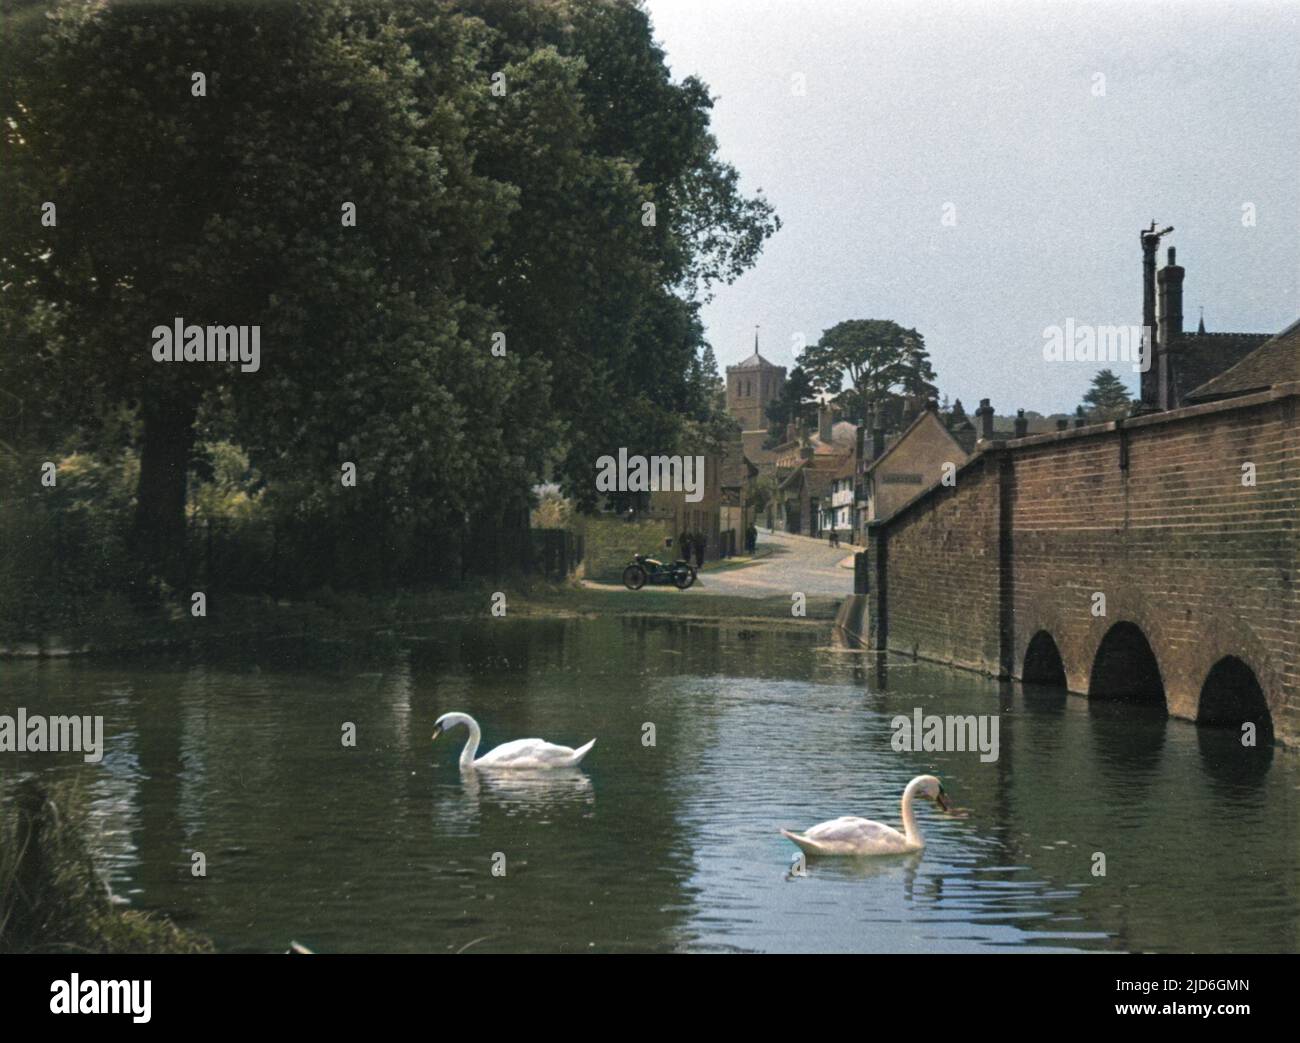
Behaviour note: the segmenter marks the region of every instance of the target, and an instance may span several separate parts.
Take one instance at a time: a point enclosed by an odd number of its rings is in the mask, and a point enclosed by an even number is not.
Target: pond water
[[[4,784],[29,771],[82,779],[98,831],[94,842],[113,891],[139,907],[162,909],[231,950],[282,951],[292,938],[320,951],[1005,951],[1018,948],[1101,951],[1294,951],[1300,947],[1300,756],[1277,749],[1242,751],[1234,734],[902,660],[881,677],[864,656],[830,648],[829,625],[792,627],[622,618],[462,622],[365,645],[246,649],[228,662],[7,663],[0,712],[104,714],[107,740],[103,762],[85,765],[77,754],[0,754]],[[899,825],[899,796],[910,777],[927,771],[941,776],[957,809],[950,815],[920,804],[923,854],[870,860],[810,860],[804,874],[790,872],[796,849],[777,832],[852,813]],[[599,738],[581,770],[542,777],[462,778],[456,766],[463,730],[429,743],[433,719],[451,709],[478,717],[486,746],[530,735],[573,746]],[[999,758],[985,762],[977,752],[895,752],[890,720],[924,714],[999,714]],[[192,852],[206,856],[207,876],[191,875]],[[341,743],[344,722],[356,724],[356,747]]]

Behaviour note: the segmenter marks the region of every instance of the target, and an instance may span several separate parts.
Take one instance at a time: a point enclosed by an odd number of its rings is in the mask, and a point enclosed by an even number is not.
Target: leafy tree
[[[1104,369],[1094,376],[1090,390],[1083,396],[1083,402],[1088,406],[1088,414],[1091,418],[1101,420],[1110,420],[1126,415],[1131,405],[1131,396],[1119,377],[1108,369]]]
[[[800,364],[793,368],[778,394],[766,407],[766,414],[769,421],[768,434],[764,444],[766,448],[774,448],[786,441],[788,430],[792,423],[798,430],[803,430],[815,413],[820,392],[805,368]]]
[[[289,508],[389,511],[454,529],[526,515],[531,487],[549,461],[580,506],[594,502],[593,461],[614,446],[664,452],[716,421],[716,391],[698,317],[698,300],[745,269],[779,223],[763,198],[743,198],[708,129],[709,95],[697,80],[672,83],[644,11],[635,3],[375,0],[253,5],[233,0],[167,5],[61,1],[50,19],[28,19],[0,45],[0,113],[4,118],[0,184],[8,204],[0,216],[0,326],[21,349],[0,359],[0,378],[23,391],[40,436],[96,437],[97,419],[125,407],[138,414],[141,463],[132,543],[141,559],[166,572],[183,546],[187,482],[201,417],[210,437],[236,442]],[[219,363],[157,364],[150,355],[151,330],[181,316],[187,323],[261,326],[262,364],[257,374]],[[337,481],[342,461],[357,463],[360,493],[348,501]],[[44,200],[58,203],[57,227],[39,224]],[[341,224],[342,203],[356,203],[356,227]],[[206,76],[206,94],[193,93],[191,71]],[[499,333],[505,335],[506,355],[490,353]]]
[[[620,446],[648,454],[672,450],[689,437],[685,418],[701,419],[699,372],[708,368],[697,307],[717,283],[729,282],[750,266],[779,223],[766,200],[741,196],[735,169],[717,159],[717,144],[707,127],[713,99],[694,77],[674,84],[641,5],[627,2],[570,2],[522,5],[515,0],[464,0],[457,7],[479,18],[488,30],[484,69],[504,71],[508,119],[487,125],[475,145],[482,167],[517,187],[520,201],[486,271],[481,293],[500,314],[513,342],[547,363],[549,404],[563,430],[563,448],[554,465],[555,477],[580,507],[588,510],[597,502],[592,472],[596,458]],[[545,89],[537,82],[542,69],[548,72]]]
[[[934,375],[921,334],[888,320],[846,320],[824,331],[818,343],[806,349],[803,362],[815,384],[829,391],[839,392],[848,377],[848,386],[836,400],[847,418],[861,424],[892,400],[904,395],[928,398],[935,394]]]

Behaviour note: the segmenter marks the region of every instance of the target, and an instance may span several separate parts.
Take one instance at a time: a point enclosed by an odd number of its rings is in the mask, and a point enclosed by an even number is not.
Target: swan
[[[481,757],[474,758],[481,739],[481,729],[475,719],[466,713],[452,712],[441,715],[435,723],[431,740],[436,740],[445,730],[462,725],[467,726],[469,734],[459,759],[460,770],[476,769],[509,770],[565,768],[578,765],[595,744],[595,739],[576,749],[550,743],[534,738],[516,740],[499,745]]]
[[[818,824],[800,833],[781,829],[781,833],[809,855],[837,855],[860,856],[898,854],[919,851],[926,845],[914,819],[913,802],[916,797],[934,801],[946,812],[950,807],[946,793],[939,779],[931,775],[923,775],[912,779],[905,789],[902,798],[902,816],[904,831],[900,832],[887,825],[859,817],[845,816]]]

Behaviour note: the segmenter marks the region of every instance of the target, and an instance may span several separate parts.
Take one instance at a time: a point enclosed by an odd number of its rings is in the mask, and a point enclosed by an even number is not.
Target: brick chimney
[[[1156,340],[1156,352],[1151,370],[1157,374],[1157,405],[1159,409],[1170,409],[1177,405],[1172,399],[1170,363],[1170,348],[1183,332],[1183,285],[1185,270],[1176,264],[1176,249],[1171,246],[1168,251],[1168,263],[1158,274],[1158,334]]]
[[[823,403],[819,408],[818,415],[818,435],[822,444],[829,446],[833,439],[833,425],[834,421],[832,407],[828,404]]]
[[[1154,350],[1157,333],[1156,318],[1156,270],[1158,246],[1162,237],[1173,231],[1172,226],[1158,231],[1154,219],[1149,228],[1141,231],[1140,235],[1143,257],[1143,302],[1142,321],[1151,342],[1146,346],[1146,350]],[[1154,362],[1140,377],[1140,411],[1151,412],[1158,408],[1158,376]]]
[[[976,424],[979,440],[993,440],[993,427],[994,411],[988,398],[980,399],[980,404],[975,413],[977,420]]]
[[[885,434],[882,417],[877,416],[874,422],[871,433],[871,458],[873,461],[879,458],[884,452],[885,438]]]
[[[1066,431],[1069,427],[1069,420],[1066,418],[1058,418],[1056,421],[1056,431]]]
[[[1025,410],[1022,408],[1017,411],[1017,415],[1014,422],[1014,433],[1016,438],[1021,438],[1026,436],[1028,432],[1028,420],[1025,416]]]

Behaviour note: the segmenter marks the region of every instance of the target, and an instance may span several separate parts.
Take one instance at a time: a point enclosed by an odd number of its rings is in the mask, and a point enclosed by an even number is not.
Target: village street
[[[853,569],[840,567],[839,563],[852,556],[856,548],[846,543],[837,548],[828,547],[826,541],[760,529],[758,543],[759,554],[770,550],[770,554],[749,564],[706,568],[700,575],[692,592],[760,598],[801,592],[809,596],[847,596],[853,592]]]

